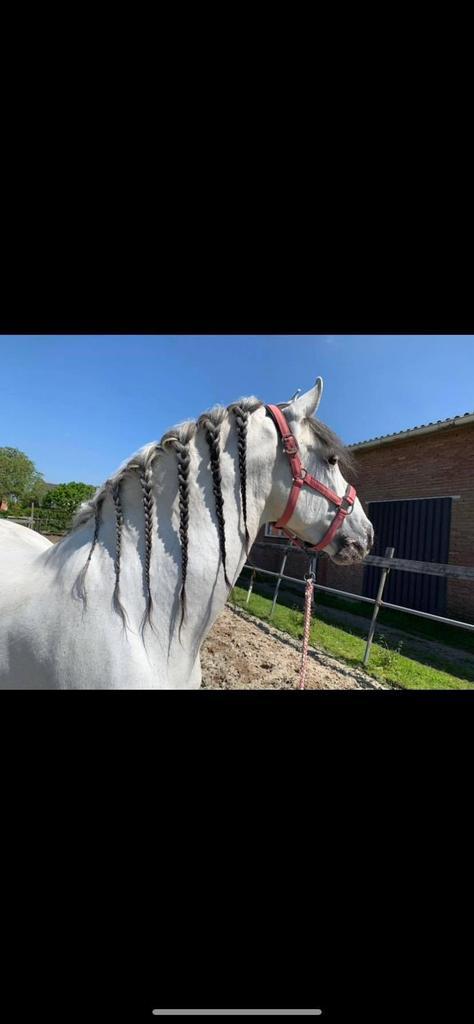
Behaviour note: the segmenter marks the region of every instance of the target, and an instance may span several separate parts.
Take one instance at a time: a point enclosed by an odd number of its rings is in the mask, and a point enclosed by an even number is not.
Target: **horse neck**
[[[153,523],[150,568],[153,631],[147,627],[144,636],[151,659],[172,661],[178,677],[183,671],[183,658],[190,665],[197,656],[202,641],[227,601],[228,588],[225,582],[218,536],[212,476],[209,467],[209,450],[204,431],[199,429],[190,442],[188,556],[186,587],[186,612],[179,642],[178,629],[180,619],[181,559],[179,500],[176,455],[169,449],[157,453],[152,471]],[[143,496],[139,475],[135,472],[123,478],[120,490],[120,502],[123,519],[120,542],[120,569],[118,595],[131,630],[139,634],[146,605],[145,566],[145,522]],[[274,429],[261,408],[248,417],[247,448],[247,523],[251,547],[262,524],[272,512],[270,501],[277,443]],[[220,432],[220,463],[225,527],[227,576],[234,583],[246,560],[245,533],[241,502],[237,436],[232,415],[224,417]],[[99,538],[89,563],[85,580],[86,594],[94,594],[95,605],[101,604],[101,612],[119,620],[111,600],[116,581],[117,539],[117,510],[110,493],[101,506]],[[72,587],[90,552],[94,531],[94,518],[73,531],[51,556],[56,564],[61,563],[63,581]]]

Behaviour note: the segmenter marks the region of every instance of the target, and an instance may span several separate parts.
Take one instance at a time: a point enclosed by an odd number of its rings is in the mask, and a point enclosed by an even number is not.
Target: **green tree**
[[[23,504],[30,506],[33,501],[36,507],[41,507],[44,498],[50,489],[43,479],[40,477],[33,486],[30,491],[25,492],[22,499]]]
[[[42,508],[57,509],[72,514],[82,502],[91,498],[95,492],[96,488],[92,485],[84,484],[86,483],[71,481],[73,482],[59,484],[59,485],[45,494],[42,500]]]
[[[38,473],[34,464],[23,451],[11,447],[0,447],[0,499],[22,501],[25,495],[31,493],[42,479],[42,474]]]

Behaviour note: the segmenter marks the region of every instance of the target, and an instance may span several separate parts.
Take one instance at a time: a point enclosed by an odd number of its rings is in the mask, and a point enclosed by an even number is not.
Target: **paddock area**
[[[208,689],[297,689],[301,658],[301,644],[266,623],[260,622],[243,611],[227,606],[218,619],[209,635],[203,643],[201,656],[202,672],[202,687]],[[308,665],[305,688],[325,690],[344,689],[385,689],[382,685],[359,668],[352,669],[311,647],[308,651]]]

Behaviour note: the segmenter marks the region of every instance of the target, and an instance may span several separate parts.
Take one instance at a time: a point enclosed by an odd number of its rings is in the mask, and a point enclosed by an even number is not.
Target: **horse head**
[[[273,476],[273,484],[268,504],[268,521],[272,521],[305,545],[306,549],[325,550],[336,564],[345,564],[363,559],[368,553],[374,541],[373,528],[365,513],[353,487],[345,477],[355,475],[355,465],[351,455],[336,435],[325,424],[313,418],[320,404],[324,382],[318,377],[313,388],[289,402],[265,407],[278,441]],[[267,437],[270,425],[266,423]]]

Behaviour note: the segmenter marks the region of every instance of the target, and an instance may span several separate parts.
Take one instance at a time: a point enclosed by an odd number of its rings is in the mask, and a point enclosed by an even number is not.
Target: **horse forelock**
[[[306,417],[304,421],[310,428],[313,433],[318,439],[323,457],[327,458],[332,457],[336,457],[345,474],[353,477],[357,475],[356,461],[348,449],[339,437],[326,424],[319,420],[311,417]]]

